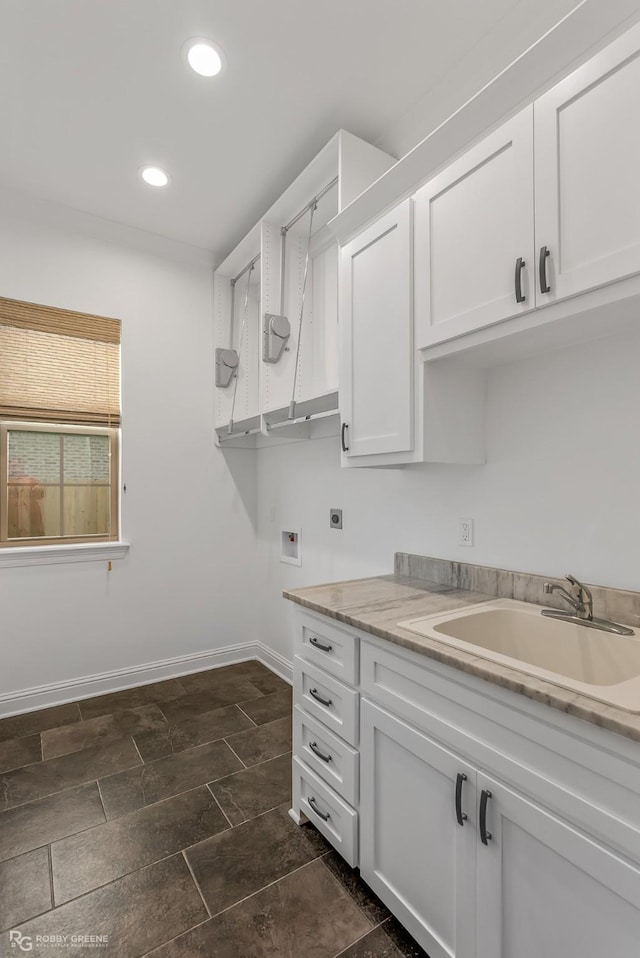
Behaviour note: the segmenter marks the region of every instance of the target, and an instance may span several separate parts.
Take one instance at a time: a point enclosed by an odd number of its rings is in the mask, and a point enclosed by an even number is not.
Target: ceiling
[[[324,0],[323,4],[289,0],[0,0],[0,126],[4,137],[0,153],[0,184],[106,218],[212,251],[217,259],[228,252],[340,126],[374,143],[506,18],[531,5],[521,0]],[[188,37],[208,37],[222,47],[229,63],[223,74],[213,79],[200,78],[186,67],[181,50]],[[171,185],[162,191],[144,185],[136,172],[144,164],[159,164],[171,174]]]

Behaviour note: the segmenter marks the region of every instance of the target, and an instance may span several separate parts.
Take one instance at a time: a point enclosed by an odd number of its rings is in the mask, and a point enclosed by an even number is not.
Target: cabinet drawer
[[[358,745],[359,723],[359,696],[357,692],[298,656],[294,656],[294,702],[352,745]]]
[[[296,620],[296,645],[294,653],[325,670],[350,686],[358,683],[358,655],[359,639],[349,632],[337,627],[327,620],[304,613],[299,613]]]
[[[358,801],[359,777],[359,753],[331,732],[321,723],[297,706],[294,709],[293,723],[294,731],[294,754],[311,768],[341,796],[352,805],[356,805]]]
[[[362,693],[423,730],[431,731],[432,709],[429,704],[434,695],[427,684],[428,678],[422,674],[422,669],[398,654],[368,643],[363,643],[362,648],[361,685]]]
[[[324,836],[336,849],[350,866],[356,867],[358,863],[357,835],[358,831],[358,814],[302,762],[294,756],[293,763],[293,807],[302,811]]]

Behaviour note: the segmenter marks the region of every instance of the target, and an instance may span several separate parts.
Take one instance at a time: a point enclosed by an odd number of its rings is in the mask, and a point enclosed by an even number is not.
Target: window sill
[[[128,543],[120,542],[95,542],[86,544],[82,543],[63,545],[33,546],[0,549],[0,568],[32,566],[93,561],[106,561],[124,558],[128,553],[130,547]]]

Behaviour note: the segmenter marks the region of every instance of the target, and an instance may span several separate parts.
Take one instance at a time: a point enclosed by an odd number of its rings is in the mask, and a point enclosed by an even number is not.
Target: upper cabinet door
[[[640,27],[635,27],[535,102],[535,189],[537,264],[541,275],[536,280],[539,304],[566,297],[640,272]]]
[[[340,394],[343,450],[345,458],[412,451],[414,443],[413,416],[413,326],[412,303],[412,202],[409,198],[360,234],[342,250],[340,286],[340,321],[341,365]]]
[[[529,106],[438,175],[416,194],[415,263],[415,296],[417,347],[424,348],[499,322],[532,308],[535,304],[534,284],[533,107]]]

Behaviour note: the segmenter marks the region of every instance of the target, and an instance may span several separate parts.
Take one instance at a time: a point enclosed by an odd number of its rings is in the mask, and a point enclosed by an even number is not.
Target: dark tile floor
[[[31,955],[119,958],[276,958],[424,958],[424,953],[310,824],[298,828],[289,817],[291,770],[291,689],[258,662],[247,662],[0,720],[0,956],[16,956],[29,947]],[[108,936],[108,944],[74,940],[72,936]],[[9,939],[11,929],[25,936],[22,949]]]

